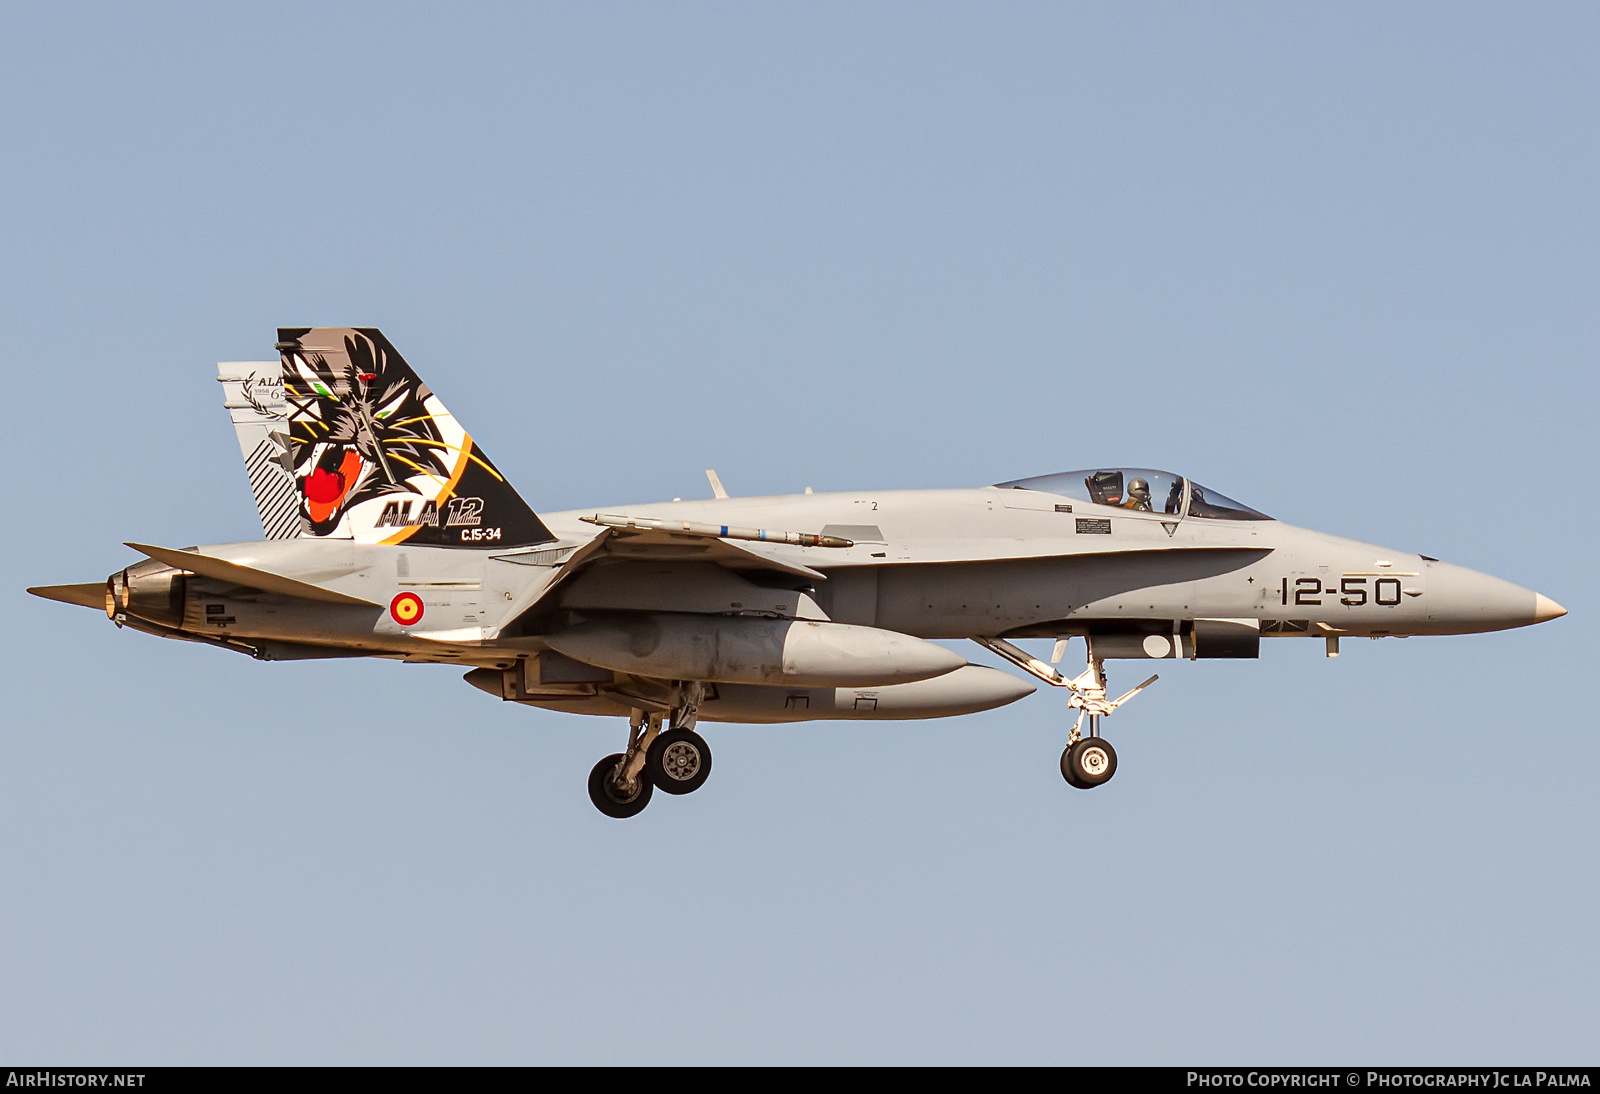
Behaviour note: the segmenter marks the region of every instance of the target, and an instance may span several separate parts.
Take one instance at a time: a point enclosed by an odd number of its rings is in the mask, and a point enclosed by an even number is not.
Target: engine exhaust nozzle
[[[122,615],[167,627],[180,627],[183,620],[186,591],[186,575],[175,568],[153,560],[147,560],[110,575],[107,581],[106,608],[108,617],[115,621]]]

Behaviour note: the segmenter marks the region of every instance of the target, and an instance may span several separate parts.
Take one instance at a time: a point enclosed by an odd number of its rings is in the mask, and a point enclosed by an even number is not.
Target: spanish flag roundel
[[[395,622],[402,626],[410,626],[420,622],[424,612],[423,600],[417,594],[410,592],[401,592],[393,598],[389,607],[390,613]]]

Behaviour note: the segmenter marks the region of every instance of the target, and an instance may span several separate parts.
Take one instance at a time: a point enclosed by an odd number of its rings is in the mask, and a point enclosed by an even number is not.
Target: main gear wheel
[[[666,793],[678,795],[691,793],[704,784],[711,770],[711,753],[705,740],[692,730],[675,728],[662,733],[651,743],[647,755],[644,774],[654,786]]]
[[[608,817],[623,819],[637,815],[647,806],[652,796],[653,788],[647,772],[641,771],[635,778],[631,787],[618,784],[616,777],[625,755],[617,752],[599,761],[591,771],[588,782],[589,795],[596,808]]]

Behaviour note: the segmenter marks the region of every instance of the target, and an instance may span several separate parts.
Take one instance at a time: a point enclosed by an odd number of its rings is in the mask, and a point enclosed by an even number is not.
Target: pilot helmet
[[[1143,500],[1148,500],[1151,495],[1150,487],[1147,481],[1141,477],[1135,477],[1130,481],[1128,489],[1130,496]]]

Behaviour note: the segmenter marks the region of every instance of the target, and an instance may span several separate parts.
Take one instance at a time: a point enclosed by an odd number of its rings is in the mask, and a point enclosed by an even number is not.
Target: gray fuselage
[[[992,488],[872,492],[682,501],[602,509],[648,518],[839,532],[855,542],[847,549],[744,543],[737,558],[718,557],[715,542],[694,539],[632,552],[624,539],[585,557],[584,550],[604,533],[583,520],[593,509],[545,515],[557,543],[518,552],[296,540],[208,545],[199,552],[294,578],[383,606],[404,590],[416,593],[426,605],[420,626],[401,627],[384,608],[332,605],[238,589],[208,578],[191,579],[181,630],[210,637],[340,647],[366,653],[487,665],[540,646],[539,633],[571,612],[655,612],[823,618],[926,638],[1170,634],[1191,628],[1196,620],[1249,621],[1267,636],[1463,634],[1522,626],[1550,617],[1547,601],[1521,586],[1449,563],[1266,520],[1224,520],[1131,511],[1034,490]]]

